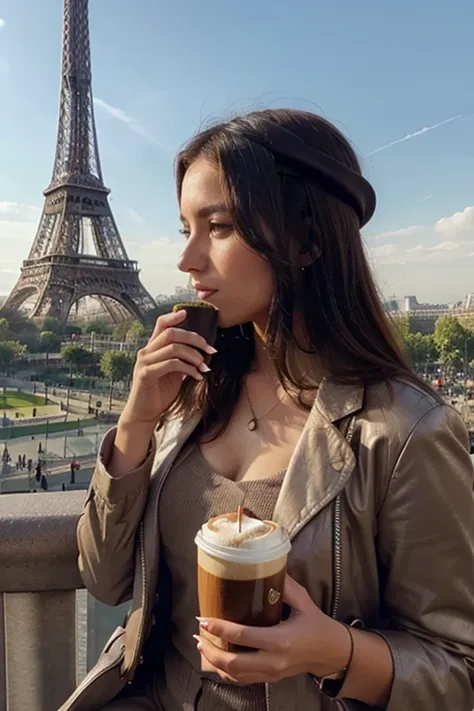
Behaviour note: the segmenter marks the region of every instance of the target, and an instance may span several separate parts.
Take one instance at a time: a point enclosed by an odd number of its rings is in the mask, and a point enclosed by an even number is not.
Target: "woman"
[[[148,345],[138,355],[130,395],[117,427],[105,437],[78,530],[81,572],[89,591],[112,606],[133,598],[125,629],[118,628],[97,665],[62,709],[231,711],[386,708],[390,711],[471,711],[474,627],[474,528],[473,471],[467,448],[467,434],[459,416],[409,370],[381,306],[359,234],[375,209],[375,197],[348,142],[332,125],[316,115],[292,110],[255,112],[209,129],[193,139],[177,159],[177,188],[185,241],[178,268],[190,275],[198,296],[219,308],[219,334],[215,349],[197,334],[180,329],[185,310],[160,317]],[[204,520],[245,503],[261,518],[273,518],[288,529],[292,542],[285,596],[292,614],[276,628],[251,628],[216,620],[201,620],[200,625],[218,637],[253,647],[254,653],[227,653],[199,635],[194,536]],[[216,671],[201,674],[201,657]]]

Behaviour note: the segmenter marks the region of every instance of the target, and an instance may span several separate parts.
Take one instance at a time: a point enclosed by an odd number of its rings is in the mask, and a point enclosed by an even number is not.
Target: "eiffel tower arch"
[[[111,210],[108,198],[110,190],[104,186],[94,115],[92,87],[88,11],[88,0],[64,0],[61,85],[56,151],[51,183],[44,192],[45,202],[35,238],[28,257],[23,263],[19,279],[5,303],[4,308],[20,308],[28,300],[33,301],[30,318],[53,316],[65,321],[72,307],[80,300],[89,296],[97,296],[114,320],[120,319],[120,315],[126,312],[143,322],[147,311],[155,307],[155,301],[141,284],[137,262],[129,259]]]

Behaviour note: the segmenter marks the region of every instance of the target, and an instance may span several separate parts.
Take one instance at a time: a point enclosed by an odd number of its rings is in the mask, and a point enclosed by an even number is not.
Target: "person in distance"
[[[184,239],[178,268],[190,275],[199,297],[218,308],[218,335],[215,345],[180,327],[186,317],[185,310],[161,316],[146,347],[138,353],[130,396],[116,428],[105,436],[78,528],[79,564],[86,587],[97,598],[110,605],[132,600],[126,624],[115,632],[98,662],[61,711],[116,710],[279,711],[382,708],[391,711],[472,711],[474,655],[474,478],[466,431],[458,414],[410,370],[382,307],[359,233],[375,211],[375,197],[348,142],[334,126],[315,114],[292,110],[265,110],[234,118],[197,134],[177,157],[177,185]],[[245,504],[260,518],[272,519],[287,529],[292,543],[284,595],[289,614],[274,628],[246,627],[220,620],[197,620],[195,534],[208,517]],[[251,647],[253,652],[227,652],[210,642],[203,630],[223,640]],[[214,672],[201,672],[202,659]]]

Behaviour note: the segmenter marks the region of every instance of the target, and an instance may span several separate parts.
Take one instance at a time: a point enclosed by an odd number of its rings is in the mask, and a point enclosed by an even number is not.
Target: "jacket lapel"
[[[344,487],[356,464],[354,453],[336,423],[358,412],[363,407],[364,387],[357,385],[338,385],[327,380],[323,380],[303,431],[289,464],[283,485],[275,508],[274,519],[288,530],[292,539],[305,524],[327,505]]]
[[[200,414],[192,417],[183,424],[179,421],[174,421],[169,424],[169,430],[165,435],[163,442],[156,454],[152,471],[152,479],[150,485],[149,503],[146,510],[144,520],[145,556],[145,561],[151,580],[152,590],[156,588],[158,575],[160,546],[158,516],[159,499],[164,482],[183,446],[194,431],[200,420]],[[179,508],[175,513],[179,516]]]
[[[146,638],[155,602],[158,579],[160,546],[158,516],[158,507],[161,490],[165,480],[182,446],[195,429],[200,419],[198,415],[191,418],[184,424],[179,421],[172,421],[167,426],[154,458],[147,504],[138,535],[136,551],[133,596],[125,632],[126,643],[122,668],[122,674],[133,674],[138,662],[138,658],[143,643]]]

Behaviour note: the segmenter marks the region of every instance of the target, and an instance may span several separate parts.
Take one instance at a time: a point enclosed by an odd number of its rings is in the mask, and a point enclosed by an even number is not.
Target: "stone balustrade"
[[[74,688],[78,679],[85,671],[87,662],[78,644],[77,605],[78,596],[76,592],[82,585],[77,565],[76,525],[86,494],[79,492],[0,495],[0,711],[56,711]],[[85,592],[80,595],[85,603]]]

